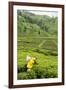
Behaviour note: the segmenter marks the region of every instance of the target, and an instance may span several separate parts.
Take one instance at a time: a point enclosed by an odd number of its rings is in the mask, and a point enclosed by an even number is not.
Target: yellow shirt
[[[31,69],[33,66],[34,60],[32,59],[28,62],[27,67],[27,68]]]

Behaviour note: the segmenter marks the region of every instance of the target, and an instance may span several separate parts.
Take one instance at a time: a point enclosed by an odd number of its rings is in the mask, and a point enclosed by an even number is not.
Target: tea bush
[[[18,73],[22,72],[26,72],[27,71],[26,64],[22,66],[18,66],[18,71],[17,69]]]
[[[34,66],[32,70],[30,71],[24,72],[20,72],[18,75],[18,79],[34,79],[38,78],[36,79],[45,78],[56,78],[57,76],[57,72],[55,68],[52,68],[50,65],[48,68],[46,67],[43,68],[38,66]]]
[[[28,77],[27,73],[23,72],[19,73],[18,74],[18,78],[19,80],[24,79],[28,79]]]

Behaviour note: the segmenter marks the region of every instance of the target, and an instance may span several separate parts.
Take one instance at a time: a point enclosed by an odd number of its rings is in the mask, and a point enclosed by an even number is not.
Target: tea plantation
[[[58,20],[57,22],[58,18],[56,17],[52,17],[45,15],[37,15],[29,11],[23,10],[18,10],[17,13],[17,33],[18,31],[17,38],[17,55],[18,61],[17,66],[18,64],[17,69],[17,73],[18,73],[17,77],[19,80],[26,79],[34,79],[49,78],[57,78],[58,76],[58,46],[57,44],[58,40],[57,36],[58,32]],[[33,66],[33,68],[28,72],[26,68],[26,56],[28,55],[32,57],[36,57],[37,64]]]

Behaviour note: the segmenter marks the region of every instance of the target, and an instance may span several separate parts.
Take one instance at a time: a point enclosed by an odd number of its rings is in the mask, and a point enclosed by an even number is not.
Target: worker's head
[[[32,57],[32,60],[35,62],[32,64],[37,64],[37,58],[36,57]]]

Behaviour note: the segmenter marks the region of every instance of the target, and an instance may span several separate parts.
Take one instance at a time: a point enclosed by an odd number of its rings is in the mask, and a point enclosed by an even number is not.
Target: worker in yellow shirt
[[[32,57],[30,57],[28,61],[27,59],[27,71],[30,71],[32,68],[35,63],[36,65],[36,58]]]

